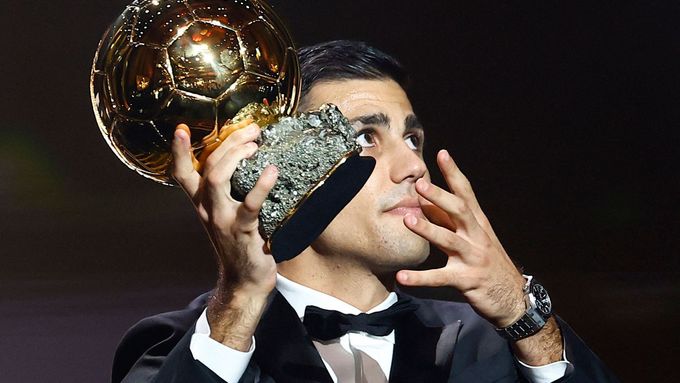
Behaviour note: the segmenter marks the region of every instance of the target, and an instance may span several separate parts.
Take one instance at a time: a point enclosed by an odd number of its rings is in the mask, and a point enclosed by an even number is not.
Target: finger
[[[457,229],[456,225],[453,223],[446,212],[437,206],[432,203],[421,197],[420,196],[419,202],[424,215],[431,222],[439,226],[445,227],[455,232]]]
[[[450,155],[447,150],[440,150],[437,155],[437,162],[448,186],[452,192],[467,201],[470,199],[476,201],[475,197],[468,179],[462,172]]]
[[[210,154],[218,148],[223,141],[225,141],[228,136],[235,131],[243,128],[249,125],[252,121],[252,119],[247,119],[235,124],[224,125],[223,127],[218,130],[214,130],[208,135],[203,138],[202,142],[204,147],[199,157],[200,167],[202,170],[203,165]]]
[[[244,128],[236,131],[229,135],[225,141],[220,143],[214,150],[213,152],[206,157],[201,156],[204,160],[204,172],[208,172],[210,168],[215,166],[215,164],[219,163],[225,155],[228,152],[233,148],[256,140],[260,133],[260,128],[255,124],[251,124]]]
[[[410,230],[429,241],[450,256],[456,254],[463,255],[468,253],[471,245],[459,235],[448,229],[434,224],[423,219],[420,219],[408,213],[404,218],[404,223]]]
[[[225,152],[229,150],[236,145],[242,144],[246,142],[255,140],[259,135],[260,131],[259,127],[255,124],[242,125],[248,122],[247,120],[234,125],[224,126],[219,133],[211,133],[211,138],[199,157],[199,161],[204,167],[219,161]],[[232,130],[229,135],[223,134],[225,128],[230,129],[232,126],[239,129]]]
[[[272,188],[274,187],[278,176],[278,170],[274,165],[270,165],[265,168],[251,191],[246,196],[244,201],[238,208],[236,219],[236,224],[245,231],[257,230],[258,224],[258,216],[263,204]]]
[[[204,176],[206,185],[206,192],[209,193],[214,207],[218,209],[222,208],[228,201],[234,202],[230,195],[231,187],[230,180],[237,166],[240,161],[253,155],[257,150],[257,146],[253,141],[233,148],[224,155],[221,160],[208,170],[207,168]]]
[[[438,165],[450,190],[452,191],[466,202],[479,225],[492,238],[497,239],[488,219],[483,212],[470,183],[466,176],[462,172],[448,152],[445,150],[439,150],[437,157]]]
[[[176,128],[171,146],[173,158],[172,175],[175,179],[193,200],[198,190],[200,182],[200,177],[194,166],[195,157],[193,155],[190,140],[190,132],[188,126],[184,124],[180,124]]]
[[[479,226],[474,216],[463,199],[442,189],[426,180],[422,178],[416,181],[416,190],[421,196],[441,209],[446,213],[455,227],[449,227],[449,229],[454,230],[458,227],[470,231],[474,230]]]
[[[255,121],[251,118],[247,118],[235,124],[226,124],[220,129],[219,134],[219,140],[225,141],[229,135],[237,130],[244,128],[248,126]]]
[[[451,271],[444,268],[440,268],[434,269],[420,271],[414,270],[400,270],[396,276],[398,282],[405,286],[418,286],[431,287],[448,286],[453,285],[453,279],[452,281]]]
[[[471,209],[473,213],[477,216],[477,213],[483,213],[469,181],[465,175],[462,172],[448,152],[447,150],[439,150],[437,157],[437,162],[439,167],[450,190],[465,201]]]

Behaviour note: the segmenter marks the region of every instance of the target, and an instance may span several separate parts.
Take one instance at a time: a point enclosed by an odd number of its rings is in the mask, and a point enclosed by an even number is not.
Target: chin
[[[416,266],[424,262],[428,257],[430,253],[430,248],[429,244],[424,238],[418,237],[415,241],[411,241],[410,245],[406,251],[398,259],[403,267],[410,266],[408,267]]]
[[[419,236],[407,229],[405,229],[407,232],[392,241],[388,241],[383,251],[383,256],[379,258],[382,261],[379,267],[384,272],[391,272],[400,270],[406,268],[414,267],[424,262],[429,255],[430,251],[429,243],[423,238]]]

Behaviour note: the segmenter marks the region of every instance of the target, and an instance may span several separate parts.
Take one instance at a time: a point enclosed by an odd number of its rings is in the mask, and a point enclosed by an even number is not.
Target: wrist
[[[516,342],[520,340],[531,336],[539,332],[546,324],[552,315],[552,303],[548,294],[544,287],[531,276],[524,275],[526,282],[523,289],[525,306],[526,310],[522,316],[510,325],[496,329],[497,333],[501,336],[511,341]]]
[[[505,305],[504,315],[498,317],[493,324],[498,328],[504,328],[514,323],[526,313],[527,306],[525,296],[525,288],[527,281],[524,276],[518,274],[517,278],[515,278],[513,285],[512,283],[511,291],[508,295],[508,299]]]
[[[231,348],[241,351],[246,351],[250,348],[252,337],[267,304],[269,294],[255,293],[251,290],[238,290],[226,292],[218,290],[209,301],[207,309],[207,318],[210,329],[210,337],[215,340]]]
[[[561,332],[555,319],[552,317],[547,320],[545,325],[540,331],[533,335],[523,339],[513,342],[512,343],[513,352],[517,359],[530,366],[542,366],[559,361],[563,360],[563,342]]]

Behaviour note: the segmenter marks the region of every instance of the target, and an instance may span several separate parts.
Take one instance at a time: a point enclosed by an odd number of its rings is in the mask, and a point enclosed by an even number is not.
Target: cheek
[[[341,236],[346,239],[348,235],[354,236],[354,238],[363,237],[376,230],[375,226],[379,226],[379,220],[381,212],[380,195],[381,197],[380,188],[381,170],[378,165],[369,179],[359,192],[334,219],[325,232],[327,238]]]
[[[345,229],[351,231],[354,227],[365,226],[375,220],[374,212],[376,211],[373,195],[370,191],[366,190],[366,184],[364,187],[350,202],[341,212],[338,216],[338,220],[344,222],[342,223],[349,226]]]
[[[361,228],[375,221],[375,217],[374,213],[376,210],[373,194],[365,188],[370,185],[366,184],[361,190],[341,211],[332,222],[331,226],[338,231],[346,232],[350,232],[358,230],[364,230]]]

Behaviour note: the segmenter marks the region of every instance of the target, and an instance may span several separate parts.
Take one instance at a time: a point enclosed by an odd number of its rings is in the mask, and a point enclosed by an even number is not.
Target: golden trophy
[[[226,137],[225,125],[249,118],[264,128],[257,153],[251,158],[241,162],[231,181],[237,195],[245,196],[265,166],[271,163],[279,167],[279,179],[260,212],[260,228],[277,261],[290,259],[311,243],[361,188],[370,175],[374,162],[371,158],[357,156],[362,148],[356,143],[354,130],[334,105],[326,105],[317,111],[295,115],[301,84],[300,68],[292,39],[289,32],[269,5],[260,0],[134,0],[104,33],[94,58],[90,78],[91,101],[100,130],[109,146],[123,163],[143,176],[167,185],[175,184],[168,171],[172,162],[171,145],[176,126],[182,122],[190,127],[193,153],[200,160]],[[322,206],[322,201],[334,200],[332,206]]]

